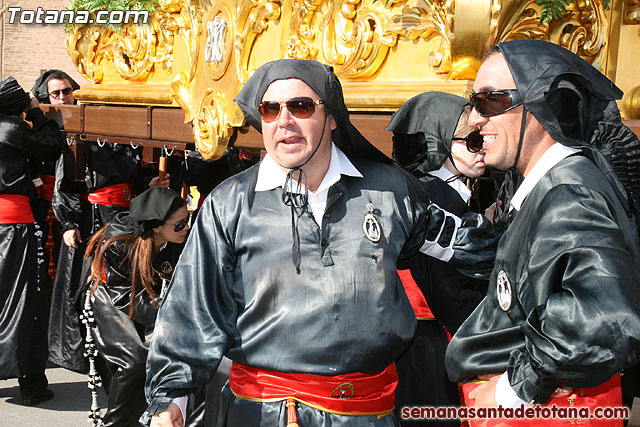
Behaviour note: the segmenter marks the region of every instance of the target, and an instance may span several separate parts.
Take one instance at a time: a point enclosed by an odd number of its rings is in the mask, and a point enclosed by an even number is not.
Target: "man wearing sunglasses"
[[[152,426],[175,426],[184,415],[173,400],[212,376],[223,354],[233,360],[229,383],[222,392],[222,424],[229,426],[362,426],[396,426],[393,410],[397,376],[394,361],[413,338],[416,320],[396,272],[397,257],[423,250],[446,259],[460,255],[450,251],[458,219],[428,203],[428,199],[417,180],[395,167],[351,125],[339,80],[329,66],[306,60],[278,60],[263,65],[253,74],[235,100],[242,110],[248,123],[262,133],[267,156],[257,165],[223,182],[205,200],[161,308],[148,362],[148,417]]]
[[[622,171],[638,169],[638,160],[627,154],[639,152],[639,140],[621,123],[615,100],[622,96],[618,88],[591,65],[569,51],[551,43],[534,40],[503,42],[492,49],[479,70],[471,99],[473,110],[468,124],[481,127],[486,164],[508,172],[498,198],[499,218],[507,228],[500,242],[486,298],[460,328],[447,348],[446,366],[452,380],[468,382],[462,387],[468,406],[501,406],[516,408],[523,404],[570,406],[622,406],[619,371],[636,364],[640,356],[640,290],[637,209],[638,182]],[[486,425],[566,425],[567,420],[491,420]],[[600,420],[581,419],[581,425],[622,425],[622,420]]]

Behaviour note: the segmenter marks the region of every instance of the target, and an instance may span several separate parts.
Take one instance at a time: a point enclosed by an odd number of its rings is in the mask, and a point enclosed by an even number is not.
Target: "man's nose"
[[[468,125],[472,127],[482,127],[487,122],[488,118],[486,117],[481,116],[474,107],[472,107],[468,120]]]
[[[289,125],[294,121],[294,117],[289,111],[286,106],[287,105],[282,105],[278,119],[278,124],[281,126],[285,126]]]

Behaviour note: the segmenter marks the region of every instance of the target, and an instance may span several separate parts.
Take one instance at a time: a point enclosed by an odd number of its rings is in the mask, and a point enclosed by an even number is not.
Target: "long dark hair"
[[[161,275],[153,266],[153,259],[156,249],[153,237],[153,228],[149,228],[143,235],[139,236],[133,233],[129,233],[113,236],[105,240],[107,229],[111,224],[111,220],[90,238],[85,253],[86,258],[93,258],[91,269],[91,278],[94,282],[90,293],[93,295],[101,283],[105,284],[106,277],[102,278],[102,273],[105,269],[105,253],[112,244],[123,243],[125,255],[120,263],[121,267],[126,261],[130,261],[131,275],[131,294],[128,321],[133,316],[135,299],[138,290],[142,287],[150,298],[153,305],[159,305],[158,296],[154,289],[154,275]],[[163,222],[184,205],[183,203],[173,205]]]

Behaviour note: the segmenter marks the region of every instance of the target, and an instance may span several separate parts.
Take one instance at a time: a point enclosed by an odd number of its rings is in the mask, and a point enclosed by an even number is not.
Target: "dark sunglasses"
[[[61,94],[64,96],[67,96],[71,94],[73,90],[71,87],[68,87],[61,90],[56,90],[49,92],[49,95],[54,97],[55,98],[60,98]]]
[[[470,100],[472,105],[476,110],[480,116],[487,117],[498,115],[506,112],[524,103],[516,89],[507,89],[505,90],[491,90],[471,93]]]
[[[173,229],[176,233],[181,231],[187,226],[189,221],[187,216],[187,218],[177,222],[173,225]]]
[[[458,140],[465,141],[466,143],[467,150],[472,153],[476,153],[483,149],[483,136],[481,135],[479,130],[475,130],[470,133],[465,137],[453,137],[452,140]]]
[[[308,118],[312,116],[315,111],[315,105],[323,104],[324,100],[316,100],[306,97],[297,97],[281,103],[274,101],[262,101],[258,107],[258,111],[263,121],[269,123],[278,119],[282,106],[286,106],[287,110],[296,118]]]

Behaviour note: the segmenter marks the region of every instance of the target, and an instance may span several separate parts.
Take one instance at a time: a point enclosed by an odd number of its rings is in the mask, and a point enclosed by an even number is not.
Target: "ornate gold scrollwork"
[[[640,85],[627,92],[623,98],[623,110],[626,114],[625,119],[633,119],[635,120],[640,119]]]
[[[239,81],[243,84],[246,82],[254,70],[249,69],[249,63],[252,50],[256,37],[268,28],[269,21],[276,20],[280,17],[281,9],[280,0],[243,0],[236,10],[240,11],[238,17],[237,30],[235,34],[234,46],[236,66]]]
[[[96,25],[92,26],[72,27],[67,36],[66,44],[72,61],[84,78],[93,83],[98,83],[102,81],[104,76],[104,71],[102,68],[102,61],[111,58],[114,44],[115,34],[112,30],[105,27]]]
[[[624,0],[624,7],[623,11],[624,23],[627,24],[636,25],[640,24],[640,0]]]
[[[398,38],[405,38],[409,40],[430,40],[440,36],[440,44],[439,48],[431,52],[429,58],[429,64],[437,74],[445,74],[451,72],[451,40],[454,11],[451,2],[443,2],[431,0],[419,0],[415,2],[397,2],[404,4],[400,14],[393,15],[389,20],[384,32],[383,43],[392,48],[397,42]]]
[[[226,108],[227,104],[224,94],[218,91],[208,89],[200,103],[197,116],[193,121],[196,147],[203,157],[210,160],[217,160],[224,154],[231,135],[232,130],[228,123]]]
[[[158,21],[162,23],[163,28],[172,32],[178,31],[187,48],[186,51],[189,62],[189,69],[182,72],[185,85],[191,82],[195,75],[197,64],[199,49],[198,37],[199,37],[201,25],[198,11],[193,1],[187,0],[166,0],[161,3],[161,7],[156,10],[157,17]]]
[[[351,77],[369,77],[375,73],[387,57],[389,46],[383,44],[383,36],[387,21],[386,16],[372,8],[362,7],[351,20],[351,31],[345,31],[347,27],[342,27],[342,31],[336,33],[337,39],[333,41],[340,44],[348,53],[345,57],[341,67],[336,70],[336,74]],[[348,19],[345,15],[344,19]]]
[[[606,57],[606,40],[609,24],[601,1],[578,0],[567,6],[568,13],[563,19],[554,21],[549,24],[538,25],[540,18],[540,7],[532,0],[527,2],[512,2],[511,7],[505,11],[503,4],[500,19],[501,25],[498,26],[492,44],[515,39],[532,38],[550,41],[573,51],[598,68],[604,67],[604,61]]]
[[[293,14],[290,25],[290,34],[287,47],[287,58],[312,59],[316,57],[318,51],[314,44],[316,31],[313,27],[313,19],[317,11],[323,3],[323,0],[292,0],[292,6]]]
[[[129,24],[122,27],[121,34],[116,38],[114,53],[114,64],[119,75],[128,80],[139,81],[145,80],[156,64],[160,64],[166,71],[171,72],[173,60],[174,34],[175,24],[185,26],[181,21],[182,10],[189,6],[185,1],[168,0],[161,3],[151,17],[148,24]],[[168,25],[164,23],[174,23],[174,25]],[[173,15],[179,16],[174,19]]]
[[[116,72],[124,79],[132,81],[141,81],[146,79],[158,63],[166,71],[171,73],[173,58],[174,36],[173,32],[176,28],[183,29],[193,25],[191,21],[187,22],[179,17],[186,13],[182,11],[189,7],[189,0],[166,0],[161,2],[149,19],[149,24],[129,24],[121,26],[121,32],[117,33],[110,29],[96,24],[90,24],[72,28],[67,37],[67,43],[73,62],[86,79],[94,83],[98,83],[102,81],[104,74],[101,63],[104,59],[113,61]],[[185,31],[197,31],[197,28]]]

